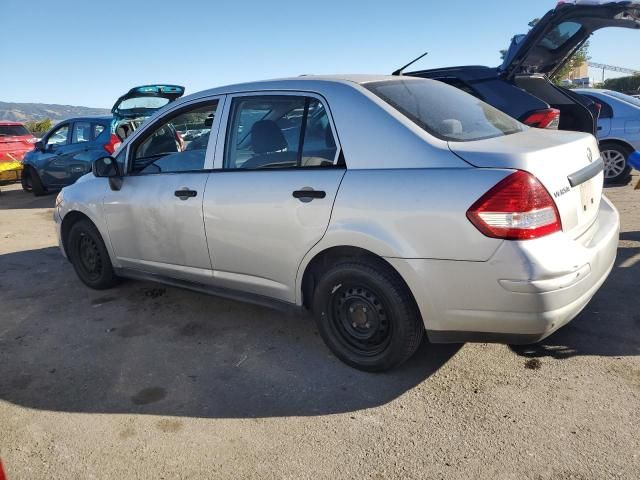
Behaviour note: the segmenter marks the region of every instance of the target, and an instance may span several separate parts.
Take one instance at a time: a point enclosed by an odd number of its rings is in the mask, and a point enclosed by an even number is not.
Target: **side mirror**
[[[35,142],[34,148],[35,150],[43,152],[45,150],[45,146],[43,141],[42,140]]]
[[[104,177],[109,179],[109,185],[112,190],[117,191],[121,189],[123,180],[121,171],[117,162],[114,157],[108,156],[102,157],[95,160],[92,165],[92,171],[95,177],[101,178]]]

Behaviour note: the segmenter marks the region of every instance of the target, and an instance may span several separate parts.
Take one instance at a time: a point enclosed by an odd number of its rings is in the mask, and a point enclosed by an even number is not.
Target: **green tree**
[[[33,135],[37,137],[41,137],[52,128],[52,120],[48,118],[38,121],[34,120],[25,122],[26,127]]]

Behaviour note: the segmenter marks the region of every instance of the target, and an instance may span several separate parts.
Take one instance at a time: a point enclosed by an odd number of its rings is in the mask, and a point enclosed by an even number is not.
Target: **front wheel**
[[[314,293],[313,308],[317,324],[322,338],[335,355],[350,366],[366,371],[385,371],[402,364],[414,354],[423,338],[424,327],[414,300],[406,286],[391,268],[377,262],[340,263],[326,271],[320,278]]]
[[[44,195],[47,191],[42,182],[36,170],[29,166],[25,166],[22,173],[21,178],[21,183],[22,189],[26,192],[32,193],[36,196]]]
[[[623,145],[605,142],[600,146],[601,154],[604,164],[604,172],[605,182],[610,184],[619,183],[624,183],[628,178],[631,172],[631,168],[627,161],[629,157],[633,152],[628,148]]]
[[[95,289],[106,289],[115,286],[118,282],[118,277],[115,275],[109,255],[101,236],[96,227],[89,220],[80,220],[72,226],[68,236],[67,245],[67,252],[71,262],[79,278],[89,287]]]

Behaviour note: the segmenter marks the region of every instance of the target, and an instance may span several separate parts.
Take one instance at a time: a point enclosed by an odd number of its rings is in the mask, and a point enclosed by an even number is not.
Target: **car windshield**
[[[21,125],[0,125],[0,136],[26,136],[30,135],[29,131],[25,127]]]
[[[610,91],[606,93],[608,95],[615,98],[631,104],[637,107],[640,107],[640,98],[639,98],[614,91]]]
[[[369,83],[364,86],[429,133],[438,138],[449,141],[472,141],[508,135],[523,131],[526,127],[514,119],[475,97],[443,83],[435,81],[414,79],[408,80],[403,79]]]

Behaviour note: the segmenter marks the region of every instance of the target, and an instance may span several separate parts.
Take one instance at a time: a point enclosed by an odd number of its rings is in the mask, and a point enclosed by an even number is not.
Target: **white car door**
[[[124,177],[120,190],[108,192],[104,199],[104,209],[111,243],[119,264],[126,268],[193,281],[205,282],[212,277],[212,268],[204,229],[202,204],[212,164],[218,123],[216,112],[222,104],[221,98],[209,98],[178,107],[152,123],[138,134],[127,149],[127,173]],[[185,141],[179,132],[196,128],[202,130],[202,136]]]
[[[216,168],[210,177],[203,204],[205,228],[214,267],[214,282],[218,286],[267,296],[290,302],[295,300],[295,284],[297,269],[306,253],[322,238],[328,226],[335,197],[345,172],[333,124],[328,113],[324,99],[308,94],[287,94],[237,95],[228,100],[218,144],[226,146],[216,151]]]

